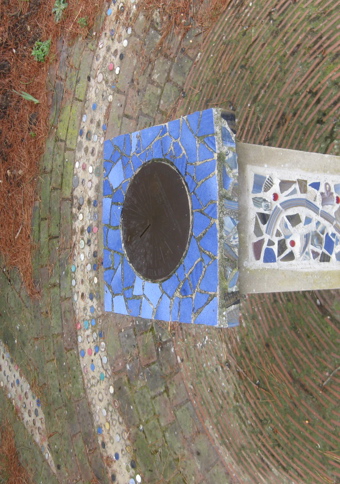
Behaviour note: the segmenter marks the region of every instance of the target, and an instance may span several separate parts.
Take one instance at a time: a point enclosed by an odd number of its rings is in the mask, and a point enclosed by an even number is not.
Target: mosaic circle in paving
[[[188,192],[183,177],[167,160],[152,160],[140,168],[133,178],[130,184],[126,194],[122,211],[122,232],[123,244],[129,261],[139,275],[152,281],[161,281],[167,279],[177,268],[187,248],[190,233],[191,217],[191,210]]]

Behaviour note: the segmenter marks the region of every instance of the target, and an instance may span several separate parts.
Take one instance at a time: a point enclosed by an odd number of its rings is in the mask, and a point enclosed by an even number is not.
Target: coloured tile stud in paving
[[[218,110],[211,109],[130,134],[122,135],[105,142],[104,151],[103,212],[103,229],[104,303],[106,311],[162,320],[222,326],[233,326],[238,324],[239,310],[238,277],[238,167],[234,135],[226,120],[229,115]]]

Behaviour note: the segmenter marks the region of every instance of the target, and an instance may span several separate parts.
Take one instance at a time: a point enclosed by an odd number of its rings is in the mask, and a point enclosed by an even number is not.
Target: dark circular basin
[[[179,265],[187,249],[191,228],[191,206],[189,194],[183,177],[171,163],[162,159],[155,159],[144,164],[134,176],[128,188],[123,206],[121,220],[123,244],[128,260],[135,270],[142,278],[156,282],[169,278]]]

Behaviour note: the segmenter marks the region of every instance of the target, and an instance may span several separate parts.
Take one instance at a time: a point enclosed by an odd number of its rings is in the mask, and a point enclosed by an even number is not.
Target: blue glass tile
[[[186,174],[188,174],[192,177],[194,178],[195,176],[195,165],[189,164],[187,164],[186,169]]]
[[[225,167],[223,167],[223,172],[222,170],[223,178],[223,188],[228,191],[233,181],[233,178],[230,177],[227,172]]]
[[[224,250],[227,256],[232,260],[236,261],[238,259],[238,255],[232,250],[228,244],[224,243]]]
[[[266,179],[266,177],[262,175],[256,174],[254,174],[254,179],[252,193],[260,193],[262,192],[264,183]]]
[[[172,298],[179,284],[178,278],[175,273],[170,278],[165,281],[161,283],[161,285],[163,289],[168,295],[171,299]]]
[[[217,260],[214,260],[207,268],[203,277],[203,279],[200,285],[200,289],[203,291],[212,292],[216,292],[217,288],[218,276],[218,269]]]
[[[331,255],[332,255],[334,248],[334,240],[330,237],[328,233],[327,233],[325,237],[324,247],[327,252]]]
[[[163,158],[163,154],[162,143],[161,139],[156,139],[158,140],[155,140],[152,146],[152,150],[153,150],[152,154],[152,158]]]
[[[179,321],[179,308],[180,300],[177,296],[174,300],[171,313],[172,315],[171,319],[173,320],[171,321]]]
[[[197,161],[196,143],[196,139],[195,137],[190,130],[185,122],[183,122],[182,125],[181,136],[180,140],[186,155],[188,159],[188,162],[193,163]]]
[[[213,159],[215,155],[210,149],[209,150],[205,144],[201,143],[199,146],[199,161],[201,161],[210,160],[212,157]]]
[[[334,186],[334,190],[339,196],[340,194],[340,184],[335,184]]]
[[[140,316],[144,318],[151,318],[152,316],[153,309],[145,297],[144,297],[142,301],[142,304]]]
[[[143,280],[136,276],[136,278],[134,286],[133,295],[137,296],[142,295],[143,295]]]
[[[114,276],[110,285],[111,285],[111,287],[113,294],[122,294],[123,287],[122,285],[122,281],[121,266],[120,264]],[[110,271],[106,271],[104,272],[108,272]]]
[[[239,276],[239,272],[237,271],[233,276],[229,282],[229,288],[231,288],[231,289],[235,287],[238,281]]]
[[[183,176],[185,176],[186,172],[187,164],[187,157],[184,155],[174,159],[173,162],[176,167]],[[193,186],[196,186],[195,181]],[[190,191],[190,188],[189,189]]]
[[[200,252],[196,239],[192,236],[190,243],[186,256],[183,262],[185,269],[185,273],[188,273],[193,266],[200,257]]]
[[[131,178],[134,173],[134,172],[131,167],[130,163],[129,163],[125,166],[124,170],[124,174],[126,179]]]
[[[125,290],[124,292],[124,296],[126,300],[132,297],[133,297],[133,288],[129,287],[131,288]]]
[[[224,207],[227,209],[225,210],[238,211],[238,201],[231,200],[227,199],[225,199],[224,202]]]
[[[192,194],[191,198],[193,210],[201,209],[202,208],[202,204],[201,203],[198,199],[195,194]]]
[[[195,266],[191,273],[190,274],[190,278],[193,289],[195,291],[198,286],[198,282],[203,272],[203,268],[204,268],[203,264],[200,260]]]
[[[145,282],[144,289],[144,293],[148,298],[150,300],[154,307],[156,307],[160,298],[162,294],[158,283],[154,283],[146,281]]]
[[[142,149],[145,150],[158,136],[161,132],[162,128],[162,126],[154,126],[142,130],[140,133],[142,145]]]
[[[139,143],[139,137],[140,133],[139,131],[131,134],[131,152],[135,152],[137,147],[138,141]]]
[[[110,225],[114,227],[120,225],[120,220],[121,216],[122,206],[112,205],[111,210]]]
[[[194,323],[198,324],[202,324],[214,326],[217,324],[218,308],[217,302],[217,298],[215,296],[211,301],[202,311],[195,320]]]
[[[167,128],[169,133],[172,138],[176,140],[179,138],[180,134],[180,121],[179,119],[177,120],[171,121],[167,123]]]
[[[109,230],[108,227],[104,226],[103,227],[103,239],[104,247],[107,247],[107,243],[108,231]]]
[[[213,109],[208,109],[210,110],[203,111],[202,114],[201,118],[200,125],[197,135],[200,136],[206,136],[214,133],[215,131],[213,113]]]
[[[130,159],[130,157],[125,156],[121,156],[121,160],[122,162],[123,168],[129,163]]]
[[[183,263],[182,265],[178,267],[176,272],[179,279],[182,280],[184,279],[185,275],[185,269]]]
[[[113,165],[112,164],[110,161],[104,161],[103,164],[104,171],[103,174],[104,178],[107,177]]]
[[[102,220],[102,223],[105,224],[109,224],[110,222],[110,218],[111,202],[111,198],[103,198]]]
[[[208,147],[215,152],[216,152],[216,140],[215,136],[208,136],[210,137],[206,137],[204,140]]]
[[[210,203],[204,210],[205,212],[209,217],[217,219],[217,204],[215,203]]]
[[[111,162],[114,164],[120,159],[121,155],[120,151],[114,150],[110,158]]]
[[[111,252],[106,249],[104,249],[103,256],[103,267],[106,268],[107,268],[111,267],[112,263],[111,258]]]
[[[124,259],[123,273],[124,275],[124,287],[129,287],[133,285],[135,281],[136,276],[135,273],[126,259]]]
[[[109,229],[108,234],[108,238],[107,247],[112,250],[123,253],[121,238],[120,230],[118,229]]]
[[[111,156],[113,152],[114,148],[110,140],[106,141],[105,141],[103,149],[103,158],[106,160],[110,160]]]
[[[104,289],[104,310],[110,312],[112,311],[112,296],[107,286],[105,284]]]
[[[276,262],[276,258],[274,250],[271,248],[266,248],[264,254],[263,261],[266,263],[271,263]]]
[[[135,155],[133,155],[132,158],[132,163],[134,168],[134,172],[136,172],[136,171],[142,164],[141,160]]]
[[[123,193],[125,194],[130,182],[131,181],[125,181],[122,185],[122,187],[121,188]]]
[[[233,218],[229,216],[225,216],[223,220],[224,222],[224,233],[225,235],[229,235],[233,230],[236,225],[237,225],[237,221],[233,219]]]
[[[189,125],[192,131],[196,134],[198,128],[201,115],[201,112],[197,111],[199,112],[196,112],[187,116],[186,118]]]
[[[124,151],[124,144],[125,134],[118,136],[113,139],[114,146],[119,150],[122,152]]]
[[[209,176],[213,173],[215,172],[216,166],[216,162],[215,160],[211,160],[199,165],[196,165],[196,179],[198,182]]]
[[[181,300],[180,305],[180,310],[179,321],[183,323],[190,323],[192,318],[192,307],[193,303],[192,302],[192,298],[185,298]]]
[[[180,294],[183,296],[187,296],[192,294],[192,289],[191,291],[190,285],[188,279],[185,279],[185,280],[180,290]]]
[[[216,176],[212,176],[212,177],[203,182],[195,191],[196,194],[203,204],[204,205],[205,205],[211,201],[216,201],[217,199],[217,180]]]
[[[304,224],[305,226],[310,224],[312,222],[312,218],[307,216],[305,218]]]
[[[132,300],[127,300],[128,313],[132,316],[137,317],[140,315],[141,300],[135,299],[130,299]]]
[[[123,182],[124,178],[124,173],[121,161],[118,161],[111,171],[108,178],[111,184],[114,189],[116,188]]]
[[[185,176],[185,180],[187,184],[190,193],[192,193],[196,188],[196,183],[192,177],[188,174]]]
[[[111,285],[111,282],[113,277],[115,273],[115,271],[111,269],[109,270],[105,270],[104,273],[103,278],[104,276],[104,281],[109,285]]]
[[[226,156],[226,162],[231,169],[232,170],[236,170],[238,169],[238,165],[237,154],[234,152],[229,152]]]
[[[112,298],[113,304],[113,311],[116,313],[126,315],[128,314],[124,298],[123,296],[115,296]]]
[[[155,317],[157,319],[165,321],[169,321],[171,319],[170,316],[170,299],[164,294],[163,294],[158,305]]]
[[[233,137],[226,127],[224,126],[223,125],[221,129],[222,141],[225,146],[234,147],[236,146],[235,141],[233,138]]]
[[[106,196],[111,195],[113,192],[110,184],[108,180],[106,178],[103,183],[103,195]]]
[[[206,254],[202,252],[202,254],[201,255],[205,265],[208,265],[211,261],[212,260],[211,257]]]
[[[175,157],[179,157],[182,156],[183,152],[181,145],[180,146],[179,142],[175,141],[173,144],[173,149]]]
[[[120,190],[116,190],[113,195],[112,197],[112,201],[116,203],[123,203],[125,198],[123,192]]]
[[[337,261],[340,261],[340,251],[336,253],[335,256]]]
[[[312,182],[314,183],[311,183],[308,185],[318,191],[320,188],[320,182]]]
[[[194,306],[194,310],[195,312],[203,306],[204,306],[207,301],[210,295],[202,293],[197,293],[195,297]]]
[[[126,134],[125,136],[125,140],[124,149],[125,154],[129,156],[131,153],[132,144],[131,140],[131,136],[130,134]]]
[[[165,157],[169,151],[171,147],[172,141],[171,137],[168,134],[161,139],[162,144],[163,156]]]
[[[193,231],[194,236],[197,237],[207,228],[210,223],[211,219],[199,212],[194,212]],[[197,256],[196,261],[198,258]]]
[[[200,242],[200,246],[207,251],[211,252],[213,255],[217,256],[218,241],[216,224],[214,223],[211,227],[203,237]]]

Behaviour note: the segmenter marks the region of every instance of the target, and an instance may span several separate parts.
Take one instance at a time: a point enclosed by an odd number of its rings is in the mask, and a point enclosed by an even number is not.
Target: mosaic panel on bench
[[[340,263],[340,187],[339,178],[332,176],[317,176],[307,175],[300,178],[283,176],[278,173],[267,174],[258,172],[253,174],[251,192],[253,216],[253,239],[250,257],[254,262],[267,264],[280,263],[293,269],[298,269],[320,263],[327,263],[324,268]]]
[[[171,321],[217,325],[219,320],[218,300],[219,282],[219,226],[218,199],[219,193],[217,159],[219,141],[216,135],[214,109],[202,112],[198,112],[160,126],[156,126],[134,133],[120,136],[104,143],[103,222],[103,232],[104,252],[103,259],[105,288],[104,293],[105,310],[135,316]],[[160,160],[172,166],[181,176],[185,183],[189,195],[191,207],[191,228],[188,247],[178,267],[166,280],[154,282],[139,276],[130,264],[123,246],[121,232],[121,217],[126,194],[132,179],[142,166],[153,160]]]

